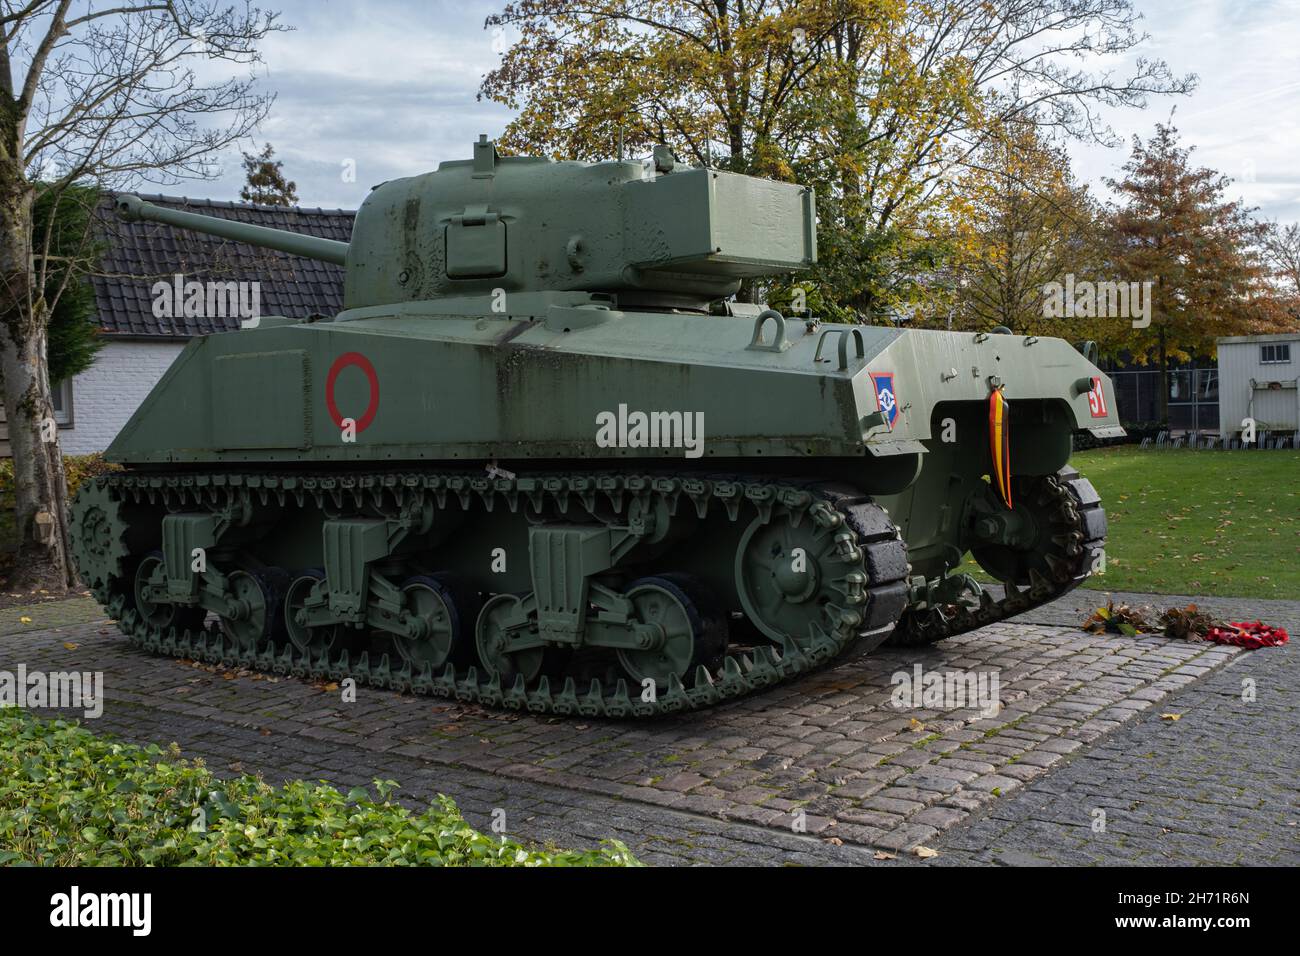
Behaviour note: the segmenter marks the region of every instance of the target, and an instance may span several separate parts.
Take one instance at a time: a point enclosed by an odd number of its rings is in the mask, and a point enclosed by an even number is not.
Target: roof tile
[[[110,334],[190,336],[238,329],[239,316],[198,317],[179,315],[171,319],[153,316],[153,284],[182,274],[184,281],[258,281],[261,314],[305,318],[314,314],[333,315],[342,309],[344,268],[156,223],[122,221],[113,213],[111,196],[101,202],[97,216],[105,247],[100,273],[91,278],[101,330]],[[354,211],[271,206],[142,194],[141,199],[163,206],[345,242],[350,241]]]

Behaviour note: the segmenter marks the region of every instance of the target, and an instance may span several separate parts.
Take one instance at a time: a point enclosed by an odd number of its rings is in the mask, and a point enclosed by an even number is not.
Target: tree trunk
[[[44,580],[71,586],[76,582],[70,563],[66,489],[61,450],[54,421],[47,367],[47,311],[42,290],[35,287],[31,242],[33,192],[27,182],[0,171],[0,176],[10,181],[0,183],[0,329],[0,378],[14,468],[15,515],[19,549],[17,566],[30,582]]]

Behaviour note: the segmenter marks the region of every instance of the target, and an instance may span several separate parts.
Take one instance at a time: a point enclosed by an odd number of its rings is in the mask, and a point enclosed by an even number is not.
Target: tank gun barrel
[[[128,221],[152,221],[195,231],[309,258],[341,265],[345,264],[349,247],[348,243],[285,231],[199,214],[164,207],[147,202],[134,195],[118,195],[114,205],[119,216]]]

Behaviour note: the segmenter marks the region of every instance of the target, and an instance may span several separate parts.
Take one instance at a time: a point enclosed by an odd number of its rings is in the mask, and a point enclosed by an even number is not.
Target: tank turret
[[[470,160],[443,162],[435,172],[386,182],[374,188],[358,212],[350,245],[151,205],[129,195],[117,198],[120,213],[345,265],[345,307],[360,308],[450,297],[518,293],[583,291],[617,296],[620,306],[703,306],[737,292],[741,279],[805,269],[816,260],[815,207],[812,189],[717,170],[680,166],[661,150],[656,161],[556,162],[530,157],[499,157],[493,143],[482,136]]]

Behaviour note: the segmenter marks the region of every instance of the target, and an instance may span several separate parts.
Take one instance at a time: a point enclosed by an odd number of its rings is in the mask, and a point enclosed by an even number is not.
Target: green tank
[[[832,324],[733,301],[742,280],[798,272],[816,261],[814,193],[800,186],[679,164],[661,147],[652,161],[564,162],[500,155],[481,137],[470,158],[376,187],[359,210],[348,245],[120,199],[120,213],[344,265],[345,310],[327,319],[255,318],[239,331],[193,339],[106,452],[123,470],[87,482],[71,507],[74,554],[83,579],[132,641],[151,652],[316,678],[328,677],[536,712],[626,717],[702,708],[871,650],[886,640],[915,646],[999,620],[1055,598],[1085,579],[1101,554],[1107,522],[1093,487],[1068,466],[1074,431],[1120,435],[1111,382],[1079,351],[1057,338]]]

